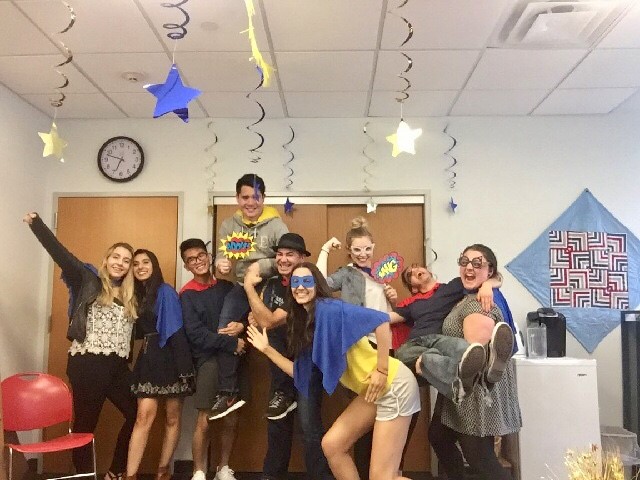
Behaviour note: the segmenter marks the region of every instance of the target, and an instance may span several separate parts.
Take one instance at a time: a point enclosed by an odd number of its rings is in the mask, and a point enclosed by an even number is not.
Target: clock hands
[[[116,172],[119,168],[120,164],[124,161],[124,158],[119,157],[108,154],[107,155],[107,156],[118,159],[119,161],[117,165],[113,171]]]

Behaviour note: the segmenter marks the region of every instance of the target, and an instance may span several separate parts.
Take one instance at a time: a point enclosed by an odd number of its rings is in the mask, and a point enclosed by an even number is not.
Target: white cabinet
[[[519,401],[522,414],[523,426],[516,438],[515,461],[517,470],[520,474],[520,480],[539,480],[543,478],[564,479],[568,478],[564,460],[567,450],[586,451],[591,444],[600,445],[600,434],[596,364],[595,360],[564,358],[531,359],[514,356]]]

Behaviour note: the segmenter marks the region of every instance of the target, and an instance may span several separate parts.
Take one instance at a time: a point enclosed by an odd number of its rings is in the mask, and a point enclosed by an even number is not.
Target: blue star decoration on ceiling
[[[144,88],[156,97],[157,101],[153,116],[157,118],[170,112],[174,113],[185,122],[188,122],[189,116],[187,105],[189,102],[201,94],[200,90],[184,86],[177,68],[175,64],[173,64],[164,84],[159,84],[145,85]]]
[[[452,196],[449,203],[449,208],[450,208],[452,213],[455,213],[456,209],[458,206],[458,204],[454,202],[454,200]]]
[[[287,198],[284,205],[284,210],[286,214],[292,214],[295,203],[290,201],[289,197],[287,197]]]

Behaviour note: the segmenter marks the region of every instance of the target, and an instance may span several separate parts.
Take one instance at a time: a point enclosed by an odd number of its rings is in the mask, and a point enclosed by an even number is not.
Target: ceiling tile
[[[59,1],[35,0],[15,0],[17,5],[26,12],[41,29],[50,36],[63,41],[74,53],[87,52],[95,53],[102,52],[163,52],[162,46],[137,6],[130,0],[110,0],[106,1],[86,0],[72,0],[73,8],[76,14],[75,25],[67,32],[60,35],[55,34],[69,23],[70,14],[67,8]]]
[[[284,116],[280,97],[277,92],[261,92],[253,93],[248,100],[244,93],[226,92],[205,92],[198,98],[205,107],[209,116],[213,118],[244,118],[256,120],[260,118],[261,113],[260,108],[253,99],[258,100],[262,105],[265,111],[265,118],[281,118]]]
[[[638,90],[623,102],[615,109],[615,113],[621,113],[640,112],[640,90]]]
[[[548,93],[548,90],[471,90],[463,91],[451,111],[451,115],[460,116],[485,115],[528,115]]]
[[[64,78],[56,72],[54,66],[64,59],[61,55],[40,55],[36,56],[0,56],[0,82],[4,84],[18,94],[47,94],[55,91],[56,87],[64,84]],[[98,91],[71,63],[58,69],[68,77],[69,85],[62,90],[66,93],[90,93]]]
[[[442,116],[446,116],[458,92],[455,90],[441,90],[439,91],[410,91],[410,97],[405,102],[402,109],[403,115],[407,117]],[[395,99],[395,92],[382,91],[374,91],[371,98],[371,102],[369,110],[369,116],[380,117],[400,117],[400,105]]]
[[[403,8],[392,8],[397,2],[389,2],[389,12],[385,19],[382,45],[382,49],[475,49],[482,48],[486,45],[507,2],[506,0],[424,0],[408,2]],[[406,39],[408,30],[406,25],[398,16],[406,18],[413,26],[413,36],[404,47],[400,47],[401,43]]]
[[[610,112],[632,95],[636,90],[632,88],[602,88],[598,89],[557,89],[532,113],[536,115],[597,114],[605,114]]]
[[[261,81],[254,62],[250,61],[248,53],[242,52],[183,52],[177,59],[178,66],[194,87],[204,91],[248,92],[254,90]],[[267,90],[273,90],[278,86],[275,77],[277,71],[268,87],[260,87]],[[263,56],[267,62],[271,62],[271,57],[267,53]]]
[[[640,3],[637,3],[605,37],[598,45],[597,48],[640,48]]]
[[[238,1],[201,1],[199,2],[190,2],[184,6],[190,16],[190,22],[186,25],[187,33],[177,44],[177,56],[181,52],[241,51],[250,52],[250,46],[247,33],[240,33],[248,29],[248,18],[244,2]],[[172,52],[176,41],[166,36],[171,32],[180,32],[180,29],[167,29],[162,26],[168,23],[183,23],[184,15],[175,8],[163,8],[158,0],[138,0],[151,21],[155,29],[160,35],[165,47]],[[253,23],[258,45],[262,52],[268,51],[268,47],[261,17],[260,9],[256,9]]]
[[[492,90],[499,89],[550,89],[555,87],[575,66],[585,54],[585,50],[534,50],[512,49],[487,49],[481,58],[466,87],[468,89]]]
[[[109,94],[109,98],[119,106],[126,114],[129,118],[145,118],[149,119],[153,118],[153,114],[156,103],[156,98],[146,92],[141,93],[113,93]],[[204,112],[199,106],[197,101],[192,101],[188,103],[189,115],[190,118],[202,118],[206,116]],[[170,113],[161,118],[178,118],[174,115]]]
[[[405,75],[411,83],[411,89],[420,90],[446,90],[459,89],[464,85],[480,54],[480,51],[466,50],[432,50],[428,51],[411,51],[407,52],[412,61],[412,69]],[[408,60],[398,52],[381,51],[378,57],[374,90],[396,90],[404,88],[406,83],[397,76],[405,71],[408,65]]]
[[[610,87],[640,87],[640,49],[623,49],[613,50],[606,49],[593,51],[565,80],[561,85],[561,88],[587,88]]]
[[[32,22],[27,19],[19,9],[15,7],[11,2],[0,2],[0,32],[2,32],[2,40],[0,43],[0,55],[21,55],[58,53],[58,49],[52,44],[50,40],[35,27]]]
[[[285,97],[288,111],[290,115],[294,117],[317,118],[358,118],[364,116],[367,94],[367,92],[286,92]]]
[[[77,64],[103,91],[111,93],[118,92],[131,92],[136,93],[141,92],[144,84],[164,83],[171,68],[171,62],[165,53],[113,53],[105,54],[79,54],[74,57]],[[121,75],[126,72],[136,72],[144,74],[138,84],[127,81]],[[184,85],[189,85],[188,79],[183,76]]]
[[[281,52],[275,54],[282,86],[285,91],[311,92],[316,91],[368,91],[373,63],[373,52]]]
[[[101,94],[97,93],[79,94],[69,94],[66,99],[63,107],[58,109],[57,114],[58,118],[82,118],[87,119],[110,118],[125,118],[124,114],[105,97]],[[49,99],[47,95],[36,95],[28,94],[23,96],[24,99],[45,113],[51,112],[52,109],[49,103]]]
[[[350,50],[372,50],[376,48],[382,1],[374,0],[264,0],[274,51],[310,51],[333,50],[345,51]]]

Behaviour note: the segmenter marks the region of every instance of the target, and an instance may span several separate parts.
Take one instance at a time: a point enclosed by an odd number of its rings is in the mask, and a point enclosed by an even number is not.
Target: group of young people
[[[375,244],[365,219],[355,218],[344,243],[352,262],[328,276],[327,256],[343,246],[335,237],[325,242],[314,264],[301,236],[289,231],[275,209],[264,205],[265,183],[257,174],[246,174],[236,182],[237,213],[222,222],[218,237],[224,239],[238,232],[251,239],[254,249],[234,264],[219,250],[214,261],[202,239],[188,239],[180,244],[181,258],[193,278],[178,293],[165,282],[154,252],[120,243],[111,246],[97,271],[66,250],[34,212],[23,218],[60,268],[70,291],[68,374],[74,397],[74,432],[92,432],[107,397],[125,417],[105,480],[135,477],[161,399],[167,412],[157,480],[170,478],[170,463],[178,441],[183,398],[192,394],[198,411],[192,444],[194,471],[192,480],[204,480],[212,421],[221,432],[220,457],[216,480],[236,479],[228,464],[238,423],[238,411],[248,400],[243,354],[249,343],[271,360],[271,398],[267,407],[267,450],[263,467],[263,479],[286,479],[293,436],[294,411],[303,431],[307,476],[312,479],[402,479],[402,456],[421,407],[417,379],[426,379],[439,393],[428,437],[449,480],[463,480],[465,462],[489,479],[509,479],[493,451],[494,437],[518,431],[521,421],[511,361],[514,342],[511,314],[498,288],[501,283],[496,257],[488,247],[478,244],[466,247],[458,260],[460,277],[440,285],[427,268],[413,265],[402,272],[402,281],[412,295],[401,303],[394,288],[375,282],[371,272]],[[321,421],[322,392],[332,394],[340,383],[351,392],[352,401],[326,431]],[[91,450],[79,448],[72,457],[77,472],[92,471]],[[128,366],[132,335],[144,340],[132,372]],[[234,269],[235,283],[215,278],[211,264],[223,276]]]

